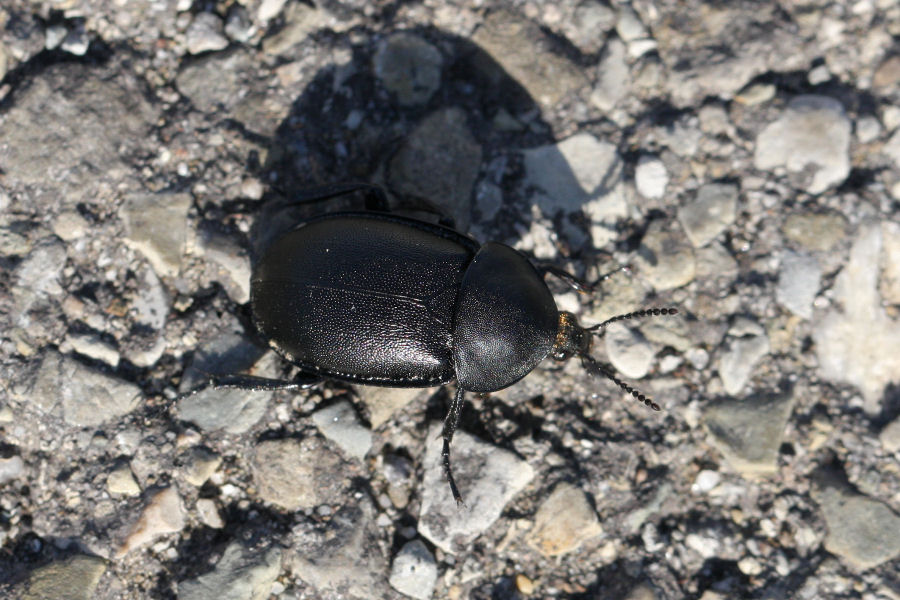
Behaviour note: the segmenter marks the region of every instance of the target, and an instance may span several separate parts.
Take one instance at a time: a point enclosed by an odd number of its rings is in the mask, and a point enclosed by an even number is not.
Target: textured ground
[[[569,598],[573,599],[900,598],[900,394],[900,7],[894,0],[753,2],[383,1],[4,0],[0,19],[0,596],[16,598]],[[621,266],[592,298],[550,281],[559,305],[587,324],[646,306],[678,306],[680,315],[611,325],[593,353],[663,405],[660,413],[647,410],[578,365],[546,362],[517,385],[492,395],[468,397],[453,454],[467,508],[457,510],[440,473],[438,431],[453,390],[396,390],[329,384],[301,393],[209,390],[177,401],[207,371],[289,376],[290,367],[255,345],[246,325],[251,263],[273,238],[311,211],[277,207],[311,184],[351,180],[383,184],[396,209],[426,217],[440,211],[478,240],[497,240],[590,279]]]

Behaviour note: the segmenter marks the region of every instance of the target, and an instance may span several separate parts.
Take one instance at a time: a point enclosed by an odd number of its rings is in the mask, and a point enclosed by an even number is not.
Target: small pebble
[[[851,129],[851,123],[839,101],[825,96],[808,95],[795,97],[788,105],[781,117],[766,127],[757,137],[754,158],[756,169],[771,170],[783,166],[790,173],[803,174],[798,181],[799,185],[811,194],[819,194],[845,180],[850,171],[849,149]]]
[[[431,599],[438,575],[436,562],[432,554],[420,540],[412,540],[404,545],[395,557],[393,561],[389,580],[392,587],[407,596],[420,600],[426,600]]]
[[[223,23],[220,17],[212,13],[206,12],[197,13],[187,29],[186,34],[188,52],[192,54],[200,54],[204,52],[221,50],[227,47],[229,42],[223,33]]]
[[[116,555],[119,559],[136,548],[150,543],[167,534],[178,532],[185,526],[187,513],[176,488],[169,487],[155,494],[146,505],[139,519],[118,551]]]
[[[635,182],[638,192],[643,196],[650,199],[657,199],[663,197],[669,179],[667,170],[663,162],[656,157],[648,156],[642,156],[638,161],[635,171]]]
[[[128,466],[124,465],[110,472],[106,482],[109,492],[115,494],[120,494],[128,496],[134,496],[141,493],[141,489]]]
[[[721,480],[721,475],[716,471],[710,470],[703,470],[698,473],[693,485],[691,487],[691,491],[696,494],[701,494],[709,492],[718,485]]]
[[[345,453],[361,461],[372,447],[372,432],[361,424],[350,402],[342,401],[316,411],[313,415],[313,421],[319,428],[325,436],[335,442]]]
[[[24,474],[24,462],[20,456],[14,456],[7,458],[0,458],[0,486],[19,478]]]

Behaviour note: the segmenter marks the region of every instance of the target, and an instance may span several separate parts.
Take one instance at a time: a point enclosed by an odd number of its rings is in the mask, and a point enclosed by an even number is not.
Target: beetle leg
[[[543,275],[550,274],[555,276],[575,290],[579,292],[588,294],[594,292],[599,284],[607,279],[614,274],[621,270],[628,270],[628,267],[620,267],[600,276],[597,280],[591,283],[576,277],[558,266],[548,263],[541,262],[536,265],[537,270]]]
[[[316,375],[300,373],[294,379],[286,380],[274,379],[242,374],[220,376],[208,374],[208,379],[204,384],[190,391],[185,395],[191,395],[210,387],[214,389],[240,389],[258,391],[294,390],[306,389],[315,385],[322,381],[322,378]]]
[[[453,477],[450,459],[450,444],[458,424],[463,402],[464,390],[458,386],[454,400],[451,403],[450,407],[444,421],[442,433],[443,441],[443,446],[442,453],[444,472],[450,486],[451,492],[458,506],[463,506],[464,504]]]
[[[276,204],[285,207],[289,206],[319,202],[360,191],[365,192],[365,206],[366,210],[389,212],[389,204],[383,188],[377,185],[365,183],[350,182],[348,183],[326,184],[312,187],[301,191],[297,197],[280,201]]]

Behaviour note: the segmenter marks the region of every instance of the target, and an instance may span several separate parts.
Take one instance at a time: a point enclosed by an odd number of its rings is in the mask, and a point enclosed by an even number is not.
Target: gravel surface
[[[0,597],[18,599],[480,599],[556,598],[586,600],[900,598],[900,64],[900,5],[895,0],[736,2],[689,0],[313,0],[3,0],[0,20]],[[454,389],[390,390],[329,383],[301,392],[210,390],[183,398],[208,372],[290,377],[292,368],[260,344],[248,324],[249,279],[254,259],[273,239],[310,214],[348,208],[354,199],[286,209],[283,202],[311,185],[352,179],[385,185],[395,210],[428,219],[442,213],[479,241],[497,240],[591,280],[609,272],[598,293],[587,297],[550,279],[558,304],[589,326],[619,313],[657,306],[678,306],[678,316],[619,322],[593,350],[663,407],[654,413],[577,364],[545,362],[511,388],[488,395],[468,394],[452,454],[466,507],[456,508],[441,472],[439,430]]]

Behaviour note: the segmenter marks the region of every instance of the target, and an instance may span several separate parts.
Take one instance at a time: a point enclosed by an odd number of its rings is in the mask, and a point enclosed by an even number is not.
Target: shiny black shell
[[[551,350],[557,330],[557,308],[541,276],[524,256],[505,245],[493,243],[481,245],[450,228],[388,214],[372,212],[331,214],[307,221],[276,241],[255,266],[251,282],[251,304],[255,325],[273,349],[306,372],[348,382],[395,387],[428,387],[456,380],[462,389],[484,393],[508,386],[528,374]]]

